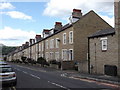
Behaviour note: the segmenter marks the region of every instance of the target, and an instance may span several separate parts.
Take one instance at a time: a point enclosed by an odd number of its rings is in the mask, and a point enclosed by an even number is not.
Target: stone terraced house
[[[88,38],[86,38],[99,30],[106,29],[111,29],[113,28],[98,15],[93,11],[92,10],[86,14],[84,15],[83,16],[81,10],[75,9],[73,9],[72,15],[69,17],[70,21],[68,24],[64,25],[63,26],[61,22],[56,22],[54,27],[51,29],[44,29],[43,32],[42,38],[41,35],[36,35],[35,39],[30,39],[29,44],[28,46],[28,43],[24,45],[23,45],[19,48],[17,50],[12,56],[14,56],[16,53],[16,59],[20,59],[23,55],[27,57],[27,58],[31,58],[35,60],[37,60],[38,57],[44,57],[48,62],[52,60],[56,60],[62,63],[62,69],[69,69],[73,68],[74,63],[77,63],[80,72],[85,72],[86,74],[89,70],[88,63]],[[8,59],[14,59],[14,57],[11,58],[11,54],[10,56],[9,54]]]

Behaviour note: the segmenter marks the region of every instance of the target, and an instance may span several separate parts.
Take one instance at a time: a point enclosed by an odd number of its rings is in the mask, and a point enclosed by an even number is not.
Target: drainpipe
[[[30,59],[32,55],[31,49],[31,44],[29,48],[30,48]]]
[[[46,47],[45,43],[45,39],[43,42],[44,46],[43,44],[43,58],[45,58],[45,45]]]
[[[89,45],[90,41],[90,38],[88,36],[88,72],[90,75],[90,45],[89,47],[90,43]]]
[[[38,48],[37,53],[37,60],[39,57],[39,41],[37,44],[37,50]]]

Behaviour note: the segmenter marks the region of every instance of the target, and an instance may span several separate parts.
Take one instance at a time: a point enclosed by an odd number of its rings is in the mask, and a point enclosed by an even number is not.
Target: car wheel
[[[17,84],[17,82],[15,82],[14,81],[13,86],[16,86]]]
[[[17,79],[13,84],[13,86],[16,86],[17,84]]]

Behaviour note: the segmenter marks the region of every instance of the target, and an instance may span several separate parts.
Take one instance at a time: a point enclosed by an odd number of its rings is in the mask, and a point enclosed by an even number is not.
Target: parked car
[[[0,61],[0,65],[8,65],[6,62],[2,61]]]
[[[10,85],[11,86],[16,86],[17,82],[17,80],[16,73],[15,73],[10,65],[0,65],[0,82],[2,82],[2,86]]]

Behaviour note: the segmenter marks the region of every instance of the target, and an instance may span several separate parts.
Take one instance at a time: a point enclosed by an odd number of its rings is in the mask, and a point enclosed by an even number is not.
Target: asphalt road
[[[83,80],[71,78],[65,77],[62,75],[65,73],[61,72],[63,71],[57,70],[46,68],[35,67],[33,66],[19,65],[11,64],[14,69],[15,73],[16,71],[17,77],[17,85],[14,87],[10,87],[9,86],[9,90],[30,89],[30,90],[33,89],[33,90],[35,89],[39,89],[43,88],[42,89],[46,88],[57,89],[57,88],[66,90],[70,90],[74,88],[81,89],[86,89],[91,90],[89,89],[94,90],[94,89],[101,90],[106,90],[106,89],[108,90],[112,88],[112,87],[98,83],[92,82],[88,80]],[[5,90],[4,87],[3,90]],[[6,89],[7,90],[8,90],[8,88]]]

